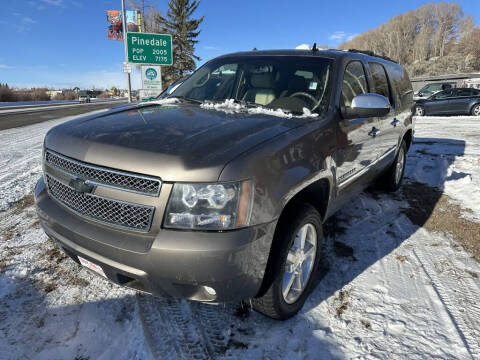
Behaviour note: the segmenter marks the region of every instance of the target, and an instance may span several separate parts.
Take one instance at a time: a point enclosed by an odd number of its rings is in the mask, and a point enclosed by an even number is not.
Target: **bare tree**
[[[361,34],[349,41],[340,44],[339,49],[346,49],[353,48],[363,50],[371,50],[377,54],[387,56],[404,65],[422,63],[415,67],[415,74],[421,74],[422,72],[441,71],[442,66],[447,72],[480,69],[480,54],[478,49],[480,45],[479,27],[475,27],[472,16],[464,16],[461,6],[454,2],[427,3],[412,11],[392,17],[388,22]],[[438,64],[431,66],[423,62],[438,59]],[[448,55],[449,59],[444,61]]]

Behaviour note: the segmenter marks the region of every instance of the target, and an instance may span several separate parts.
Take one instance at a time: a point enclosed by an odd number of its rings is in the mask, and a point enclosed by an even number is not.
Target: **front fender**
[[[335,143],[335,133],[332,120],[325,119],[311,122],[282,134],[257,146],[228,163],[220,174],[219,181],[233,181],[251,178],[254,182],[254,197],[252,209],[251,225],[266,223],[275,220],[279,217],[287,203],[302,190],[321,179],[327,179],[330,185],[330,189],[334,189],[335,169],[334,157]]]

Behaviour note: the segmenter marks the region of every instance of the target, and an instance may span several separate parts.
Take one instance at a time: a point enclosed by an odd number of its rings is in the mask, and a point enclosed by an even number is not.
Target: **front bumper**
[[[40,222],[47,235],[54,239],[65,252],[77,262],[80,256],[101,266],[110,281],[159,296],[166,295],[185,298],[193,300],[219,302],[240,300],[254,297],[260,289],[265,271],[275,228],[276,221],[258,226],[233,231],[217,232],[185,231],[160,229],[155,235],[129,232],[116,229],[84,219],[60,205],[49,196],[44,181],[40,178],[35,189],[35,201]],[[206,290],[205,286],[213,288],[216,294]]]

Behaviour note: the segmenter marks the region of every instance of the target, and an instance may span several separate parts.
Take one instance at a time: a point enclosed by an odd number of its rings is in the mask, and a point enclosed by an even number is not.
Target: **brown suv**
[[[354,51],[257,51],[225,55],[209,61],[185,81],[166,100],[130,105],[63,123],[48,131],[44,145],[44,175],[35,188],[36,206],[44,230],[73,259],[116,283],[157,295],[168,295],[206,302],[218,302],[251,299],[254,308],[273,318],[286,319],[299,311],[315,282],[324,259],[323,222],[353,196],[377,178],[386,189],[395,190],[400,185],[408,149],[413,137],[412,114],[412,90],[407,74],[401,66],[388,60]]]

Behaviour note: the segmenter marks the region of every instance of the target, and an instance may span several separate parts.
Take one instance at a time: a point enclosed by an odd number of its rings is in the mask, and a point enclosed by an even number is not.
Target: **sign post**
[[[122,0],[122,15],[123,35],[124,40],[125,56],[125,61],[129,62],[128,61],[127,50],[127,44],[126,40],[127,28],[126,16],[125,7],[125,0]],[[131,83],[130,72],[126,72],[127,77],[128,93],[128,102],[130,103],[132,102],[131,93]]]

